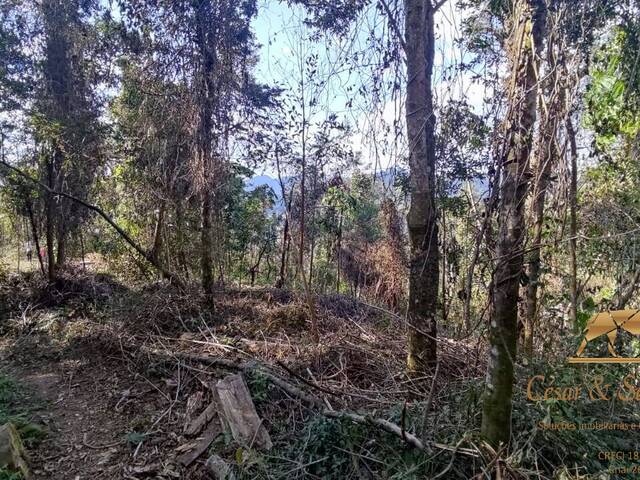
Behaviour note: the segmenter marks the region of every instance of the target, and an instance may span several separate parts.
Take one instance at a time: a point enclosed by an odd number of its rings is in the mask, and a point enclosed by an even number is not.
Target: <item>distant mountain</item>
[[[245,182],[245,190],[251,191],[260,186],[267,185],[271,188],[279,199],[281,195],[281,190],[280,185],[278,179],[271,177],[267,175],[260,175],[247,179]],[[286,178],[285,181],[286,184]]]
[[[265,185],[269,186],[275,194],[276,198],[276,212],[283,212],[283,206],[281,200],[282,194],[280,184],[277,178],[266,175],[259,175],[245,180],[245,190],[251,191],[258,187]],[[384,185],[389,186],[393,185],[397,176],[403,176],[407,174],[405,170],[394,168],[390,168],[376,173],[376,182],[382,181]],[[487,196],[488,182],[487,178],[476,178],[471,183],[472,189],[476,195],[482,198]],[[283,178],[286,186],[293,179],[290,177]]]

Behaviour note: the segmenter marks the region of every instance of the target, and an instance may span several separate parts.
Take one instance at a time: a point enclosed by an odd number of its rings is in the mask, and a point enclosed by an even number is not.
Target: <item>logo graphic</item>
[[[618,310],[614,311],[601,312],[592,316],[588,321],[584,333],[584,337],[576,353],[576,357],[568,357],[567,363],[640,363],[640,357],[629,357],[627,358],[618,356],[615,349],[615,343],[619,330],[623,330],[634,335],[640,335],[640,310]],[[610,357],[595,358],[582,356],[588,343],[604,335],[607,337],[607,345]]]

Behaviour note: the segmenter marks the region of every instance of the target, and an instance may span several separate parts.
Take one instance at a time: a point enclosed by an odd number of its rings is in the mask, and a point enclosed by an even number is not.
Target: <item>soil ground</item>
[[[40,285],[27,277],[5,283],[0,298],[5,307],[0,344],[0,369],[23,384],[37,408],[30,421],[45,426],[46,438],[28,453],[34,479],[190,479],[209,478],[204,467],[207,452],[187,467],[180,465],[176,457],[192,448],[197,439],[184,434],[185,426],[212,401],[211,385],[232,371],[197,362],[180,360],[184,354],[221,358],[230,363],[260,362],[302,389],[317,395],[333,408],[352,411],[367,410],[400,411],[407,398],[426,398],[426,393],[404,377],[404,334],[397,334],[403,327],[393,315],[341,297],[320,298],[317,305],[321,343],[311,342],[305,305],[288,292],[276,290],[225,291],[210,305],[193,292],[180,294],[162,282],[133,291],[98,275],[79,277],[76,273],[60,285]],[[259,414],[273,438],[277,454],[244,452],[225,435],[218,437],[209,450],[236,464],[241,478],[332,478],[335,459],[325,453],[330,432],[352,435],[334,423],[310,422],[315,414],[298,399],[258,377],[246,379]],[[440,344],[443,375],[449,379],[481,373],[483,353],[466,345],[443,339]],[[353,478],[387,478],[374,470],[390,466],[367,462],[369,446],[362,440],[360,453],[340,447],[339,453],[355,473]],[[188,399],[201,394],[199,411],[188,413]],[[299,448],[292,444],[297,437],[306,443]],[[371,436],[362,428],[354,434]],[[398,451],[394,443],[387,444],[392,452]]]

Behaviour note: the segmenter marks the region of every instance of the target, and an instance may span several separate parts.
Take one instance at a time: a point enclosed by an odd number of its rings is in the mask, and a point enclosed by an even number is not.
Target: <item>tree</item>
[[[437,333],[436,314],[438,297],[439,263],[437,212],[435,199],[436,182],[435,117],[432,93],[432,77],[435,49],[434,15],[437,7],[431,0],[405,0],[405,49],[407,61],[406,112],[407,138],[409,149],[410,185],[410,208],[407,219],[411,249],[410,262],[408,313],[409,329],[407,365],[410,372],[420,372],[434,365],[437,359]]]
[[[544,0],[516,0],[511,16],[511,34],[509,38],[508,53],[510,68],[508,107],[503,123],[505,129],[502,148],[497,155],[501,173],[500,198],[498,209],[499,229],[496,248],[496,262],[492,281],[489,335],[490,352],[487,369],[487,377],[483,402],[482,433],[486,440],[495,447],[510,442],[512,400],[518,331],[518,292],[523,263],[523,250],[525,231],[524,205],[529,185],[529,158],[532,148],[536,111],[538,83],[539,54],[542,50],[546,11]]]
[[[224,220],[223,209],[228,191],[230,151],[233,141],[239,142],[252,130],[248,126],[259,110],[270,105],[272,94],[271,90],[255,82],[250,72],[255,64],[254,43],[250,22],[256,12],[256,1],[203,0],[159,1],[136,0],[121,3],[130,30],[143,38],[149,38],[150,56],[146,67],[156,69],[156,77],[181,85],[187,92],[186,99],[194,108],[189,141],[190,155],[189,166],[191,191],[199,199],[200,271],[202,289],[210,294],[217,280],[223,281],[224,267]]]
[[[553,17],[553,26],[551,15],[548,15],[548,31],[544,66],[545,71],[540,90],[538,110],[539,125],[532,165],[533,174],[530,213],[533,226],[532,239],[526,271],[527,281],[524,311],[524,336],[523,341],[524,353],[531,358],[533,354],[534,329],[539,314],[538,297],[538,288],[541,282],[541,246],[544,230],[545,206],[552,175],[560,159],[561,151],[559,134],[563,119],[566,115],[566,80],[558,58],[561,54],[564,45],[563,38],[558,30],[558,19]]]
[[[77,1],[45,0],[40,4],[40,13],[44,26],[44,45],[41,90],[33,118],[37,142],[42,146],[43,174],[50,189],[67,192],[85,200],[89,195],[100,161],[101,136],[96,105],[87,81],[89,74],[87,59],[88,45],[82,39],[81,31],[89,27],[83,18],[91,13],[95,6],[90,1],[81,6]],[[56,267],[64,264],[66,257],[66,246],[68,237],[83,220],[83,209],[65,197],[57,203],[52,195],[45,196],[46,210],[46,237],[49,279],[54,279]]]

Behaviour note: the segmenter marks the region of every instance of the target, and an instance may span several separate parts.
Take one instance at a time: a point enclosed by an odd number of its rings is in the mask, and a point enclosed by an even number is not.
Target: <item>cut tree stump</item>
[[[25,479],[30,478],[28,467],[24,458],[25,454],[23,445],[18,432],[13,424],[10,422],[0,426],[0,467],[7,467],[13,471],[20,472]]]
[[[248,388],[241,374],[232,374],[217,382],[216,390],[220,407],[219,415],[223,423],[230,431],[234,439],[242,445],[250,448],[256,447],[268,450],[272,448],[273,444],[267,431],[257,413]]]

